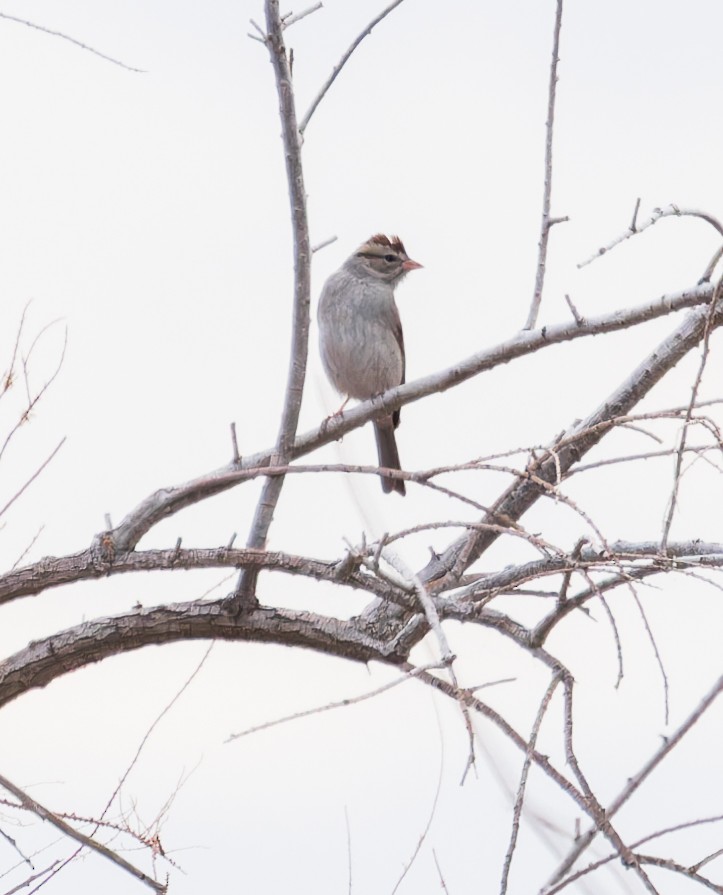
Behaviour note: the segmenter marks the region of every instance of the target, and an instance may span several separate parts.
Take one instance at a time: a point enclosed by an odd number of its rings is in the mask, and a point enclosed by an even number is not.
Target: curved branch
[[[714,216],[702,210],[682,207],[672,204],[663,209],[656,208],[650,216],[640,224],[636,224],[636,214],[630,227],[623,233],[616,237],[604,246],[598,249],[588,257],[577,265],[578,268],[583,268],[610,251],[622,242],[642,232],[655,224],[660,220],[667,217],[695,217],[703,220],[711,225],[719,234],[723,237],[723,226]]]
[[[0,664],[0,707],[30,690],[43,687],[60,676],[112,656],[138,649],[145,646],[200,639],[275,643],[287,646],[307,647],[332,656],[366,663],[374,659],[387,664],[400,665],[408,658],[386,643],[360,631],[352,622],[325,617],[308,612],[261,607],[232,616],[228,614],[225,601],[194,601],[147,609],[142,608],[123,615],[89,621],[30,644]]]
[[[342,57],[339,63],[335,65],[329,77],[324,83],[308,109],[299,126],[299,133],[303,135],[316,109],[353,53],[366,36],[370,35],[373,28],[378,24],[391,12],[404,1],[402,0],[393,0],[393,2],[371,21],[355,39]]]

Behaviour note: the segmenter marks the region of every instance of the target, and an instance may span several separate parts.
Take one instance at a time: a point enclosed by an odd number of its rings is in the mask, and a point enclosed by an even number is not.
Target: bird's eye
[[[384,256],[384,260],[388,263],[392,263],[396,260],[395,256],[391,254],[388,254]]]

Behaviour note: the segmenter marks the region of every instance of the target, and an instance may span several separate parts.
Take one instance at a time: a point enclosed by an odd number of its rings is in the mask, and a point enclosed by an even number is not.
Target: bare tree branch
[[[606,815],[609,819],[625,804],[644,781],[660,763],[681,741],[718,697],[723,689],[723,677],[720,677],[699,704],[688,716],[671,736],[667,737],[659,748],[635,775],[630,778],[621,792],[606,809]],[[596,827],[578,836],[573,847],[555,871],[547,885],[546,889],[558,884],[571,869],[577,860],[589,846],[598,831]]]
[[[5,513],[13,504],[26,490],[32,483],[37,478],[53,459],[65,442],[64,436],[49,455],[7,502],[0,510],[0,517],[2,517]]]
[[[525,754],[513,812],[512,828],[507,853],[504,860],[500,890],[501,895],[506,895],[512,858],[516,847],[527,780],[532,759],[542,721],[556,689],[562,678],[561,673],[555,673],[540,703]]]
[[[625,414],[692,348],[700,342],[707,330],[708,308],[699,308],[689,313],[683,323],[655,349],[609,397],[606,401],[585,420],[573,426],[557,449],[529,466],[530,480],[514,482],[492,507],[486,521],[510,519],[515,521],[535,503],[544,492],[532,478],[554,483],[559,475],[563,475],[602,438],[613,417]],[[498,536],[495,532],[473,531],[457,540],[421,574],[422,580],[430,580],[429,575],[434,574],[435,579],[450,574],[457,578]],[[720,326],[723,316],[717,313],[712,326]]]
[[[542,298],[547,257],[547,249],[550,231],[553,224],[566,220],[566,218],[552,220],[550,214],[553,165],[553,138],[557,80],[557,68],[559,61],[559,46],[563,7],[563,0],[557,0],[553,37],[553,44],[548,91],[548,105],[546,126],[544,188],[543,195],[543,205],[535,283],[532,302],[524,329],[535,328]]]
[[[322,8],[324,3],[318,2],[296,14],[287,14],[281,18],[283,28],[285,29]]]
[[[63,33],[12,15],[0,12],[0,18],[16,22],[24,25],[52,36],[58,37],[71,43],[78,47],[91,53],[122,68],[135,73],[145,73],[144,70],[132,67],[89,46],[72,37]]]
[[[283,25],[279,11],[279,0],[265,0],[267,33],[266,42],[274,71],[278,96],[292,224],[294,263],[294,296],[292,320],[292,343],[285,399],[272,463],[284,465],[293,457],[294,438],[297,429],[306,371],[310,317],[310,290],[311,254],[301,153],[300,133],[297,123],[290,67],[283,38]],[[247,543],[250,548],[264,548],[284,481],[283,475],[265,479]],[[241,573],[236,593],[242,601],[254,600],[257,571],[246,571]]]
[[[564,679],[565,713],[565,723],[564,728],[566,757],[568,765],[572,768],[588,803],[590,813],[593,818],[598,831],[602,832],[611,842],[616,849],[626,867],[632,867],[647,890],[653,895],[660,895],[640,866],[640,862],[621,838],[610,822],[610,812],[604,810],[595,796],[588,782],[579,765],[573,746],[573,682],[571,676],[566,675]]]
[[[618,858],[617,853],[613,853],[601,859],[593,862],[568,876],[560,883],[551,888],[545,889],[545,895],[555,895],[578,879],[591,873],[603,866]],[[631,847],[636,849],[643,844],[670,833],[705,824],[718,823],[723,819],[722,814],[713,817],[703,818],[674,825],[652,833],[632,843]],[[690,869],[695,872],[698,870],[701,864],[695,864]],[[645,856],[638,855],[639,859],[643,860]]]
[[[630,227],[624,232],[596,251],[583,261],[578,264],[578,268],[585,267],[623,242],[633,236],[641,233],[662,219],[668,217],[683,217],[688,216],[700,218],[710,224],[723,237],[723,225],[710,213],[696,209],[682,207],[672,204],[663,209],[657,207],[650,216],[640,224],[636,224],[636,214]]]
[[[122,615],[89,621],[34,642],[0,663],[0,707],[32,689],[43,687],[58,677],[106,658],[146,646],[200,639],[274,643],[311,648],[330,655],[365,662],[375,659],[387,664],[400,665],[407,659],[394,646],[361,631],[353,621],[344,621],[308,612],[261,607],[235,615],[228,615],[225,602],[194,601],[147,609],[141,608]]]
[[[669,536],[677,504],[679,492],[683,458],[686,446],[689,428],[708,358],[711,329],[711,325],[719,300],[723,283],[723,278],[717,284],[709,309],[706,328],[704,333],[701,356],[697,372],[691,391],[690,399],[682,429],[675,464],[673,486],[663,527],[662,544],[664,548]]]
[[[370,34],[374,27],[378,24],[391,12],[404,1],[402,0],[393,0],[393,2],[368,24],[364,30],[355,39],[339,61],[334,67],[331,74],[311,103],[299,126],[299,134],[303,135],[314,113],[331,86],[363,39]]]
[[[290,554],[243,549],[232,550],[225,547],[136,551],[115,554],[101,536],[94,546],[81,552],[62,557],[47,557],[32,565],[13,570],[0,577],[0,604],[26,596],[39,594],[48,589],[78,581],[89,580],[130,572],[165,571],[216,568],[250,568],[274,570],[343,584],[409,607],[415,605],[412,598],[383,580],[360,570],[350,569],[340,574],[337,561],[322,561]]]
[[[83,846],[103,856],[130,874],[156,892],[164,894],[167,890],[167,886],[151,878],[106,846],[79,832],[55,813],[46,808],[5,777],[0,774],[0,785],[14,795],[19,801],[23,808],[31,812],[54,826],[66,836],[78,842]]]

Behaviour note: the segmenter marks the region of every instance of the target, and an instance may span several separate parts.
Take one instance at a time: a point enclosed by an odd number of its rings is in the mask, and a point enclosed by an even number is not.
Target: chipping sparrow
[[[407,272],[423,266],[409,258],[400,239],[378,234],[359,247],[326,282],[321,293],[318,310],[321,358],[329,379],[340,393],[359,400],[367,400],[405,382],[405,356],[401,322],[394,298],[394,288]],[[399,423],[400,414],[400,410],[375,418],[374,425],[380,467],[401,470],[394,430]],[[404,480],[381,476],[383,492],[395,491],[405,495]]]

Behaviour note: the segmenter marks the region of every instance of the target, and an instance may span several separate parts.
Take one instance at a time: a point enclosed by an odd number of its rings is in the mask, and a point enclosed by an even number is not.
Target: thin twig
[[[723,676],[721,676],[699,704],[648,760],[638,772],[629,779],[621,792],[605,810],[606,817],[611,818],[631,797],[652,772],[687,734],[723,691]],[[598,826],[593,828],[577,836],[573,847],[558,867],[548,883],[550,887],[560,882],[591,843],[598,831]]]
[[[248,35],[265,44],[267,39],[267,34],[261,27],[254,19],[250,18],[249,21],[256,31],[258,36]]]
[[[524,759],[515,801],[510,839],[503,866],[500,890],[501,895],[506,895],[512,859],[517,841],[527,779],[542,722],[555,690],[563,677],[559,672],[554,674],[540,703],[530,736]]]
[[[285,29],[322,8],[324,3],[318,1],[316,4],[296,14],[288,14],[282,18],[282,24],[284,29]]]
[[[345,804],[344,809],[347,844],[348,877],[348,895],[352,895],[352,853],[351,834],[348,810]]]
[[[15,380],[15,365],[17,361],[18,352],[26,317],[30,303],[30,301],[26,303],[23,309],[16,333],[11,359],[7,369],[3,374],[0,386],[0,397],[11,388]]]
[[[65,442],[66,437],[63,437],[50,454],[20,488],[7,502],[0,510],[0,518],[25,491],[33,481],[37,478],[53,459]]]
[[[694,864],[690,866],[690,870],[696,872],[702,867],[714,860],[723,855],[723,849],[719,848],[702,859]]]
[[[560,883],[551,888],[545,888],[545,895],[556,895],[569,885],[582,877],[587,875],[618,858],[617,852],[613,852],[605,857],[593,862],[569,875]],[[711,817],[698,819],[674,825],[655,832],[635,841],[631,847],[636,849],[646,843],[670,833],[706,824],[717,823],[723,820],[723,814]],[[702,865],[696,864],[690,866],[691,871],[695,871]]]
[[[723,254],[723,244],[716,251],[698,282],[701,283],[706,283],[710,280],[717,265]]]
[[[135,68],[103,53],[93,48],[66,34],[9,14],[0,12],[0,18],[11,20],[52,36],[58,37],[71,43],[111,63],[129,71],[136,73],[146,73],[145,70]]]
[[[378,24],[391,12],[404,1],[402,0],[393,0],[393,2],[368,24],[365,28],[355,39],[339,61],[334,67],[329,77],[311,103],[299,126],[299,133],[303,135],[316,109],[341,71],[364,38],[370,34],[374,27]]]
[[[441,869],[437,856],[436,852],[433,848],[432,853],[435,865],[439,878],[441,887],[444,892],[448,895],[449,891],[447,886],[443,875]]]
[[[438,719],[438,726],[440,738],[440,755],[437,786],[427,821],[424,829],[420,835],[411,855],[405,865],[401,874],[394,887],[391,891],[391,895],[395,895],[417,858],[428,835],[436,813],[442,787],[444,767],[444,741],[441,726]]]
[[[16,885],[4,892],[3,895],[16,895],[21,892],[26,891],[29,885],[49,875],[50,873],[50,879],[55,874],[56,870],[61,863],[60,859],[55,859],[46,867],[29,876]],[[31,891],[34,892],[48,880],[42,880],[44,882]]]
[[[691,868],[680,864],[671,859],[667,859],[655,856],[641,855],[637,855],[637,859],[640,864],[648,864],[652,866],[660,867],[682,875],[688,879],[692,880],[701,884],[719,895],[723,895],[723,886],[716,884],[709,879],[701,875]]]
[[[567,476],[569,478],[575,475],[613,465],[664,458],[675,455],[680,451],[680,447],[625,455],[605,459],[578,466],[569,472]],[[683,453],[691,453],[701,456],[708,452],[721,450],[718,445],[688,445],[683,449]]]
[[[604,810],[592,790],[578,763],[573,744],[573,682],[570,676],[566,675],[564,679],[564,702],[565,712],[564,729],[565,751],[568,764],[572,769],[589,806],[589,811],[595,822],[597,829],[605,835],[617,850],[625,866],[633,868],[646,889],[653,895],[660,895],[641,867],[636,857],[631,850],[623,841],[610,823],[610,814]]]
[[[338,701],[329,703],[256,725],[234,734],[229,735],[225,742],[228,743],[246,736],[253,734],[293,721],[331,710],[356,704],[375,697],[384,692],[423,674],[429,671],[444,667],[438,662],[413,667],[402,676],[375,689],[354,697],[348,697]]]
[[[199,673],[206,662],[214,646],[213,641],[208,647],[192,672],[151,724],[143,736],[129,764],[117,784],[100,815],[101,820],[105,817],[120,792],[132,769],[136,765],[145,746],[153,732],[188,688],[192,682]]]
[[[586,323],[584,317],[580,314],[569,295],[570,294],[565,294],[565,300],[572,314],[575,321],[578,326],[582,326]]]
[[[311,253],[316,253],[329,245],[333,244],[337,240],[338,236],[334,235],[312,246]]]
[[[643,606],[636,589],[632,581],[628,580],[627,585],[641,616],[645,630],[652,647],[658,667],[660,671],[663,683],[664,707],[664,722],[667,727],[670,715],[670,692],[668,676],[654,635]]]
[[[665,546],[667,542],[677,504],[680,485],[683,459],[689,427],[709,355],[709,345],[713,321],[723,286],[723,276],[716,286],[708,311],[702,346],[701,357],[691,391],[691,395],[686,412],[679,442],[674,471],[673,485],[666,515],[664,522],[661,542],[662,552],[665,552]]]
[[[672,204],[662,209],[657,207],[648,218],[640,224],[636,224],[635,228],[631,227],[602,247],[598,249],[587,258],[577,264],[577,268],[583,268],[631,237],[643,232],[663,218],[670,217],[683,217],[688,216],[700,218],[713,226],[719,234],[723,236],[723,226],[713,215],[701,210],[683,207]]]
[[[49,389],[59,374],[63,364],[67,347],[67,328],[65,329],[63,344],[58,361],[53,371],[36,393],[32,393],[29,378],[29,364],[32,353],[42,336],[59,321],[56,320],[42,328],[36,336],[27,352],[21,359],[26,396],[26,405],[18,420],[8,433],[0,450],[0,460],[14,436],[30,417],[31,413]],[[12,382],[12,367],[9,374]],[[12,363],[15,364],[15,352]]]
[[[9,571],[14,571],[28,554],[36,542],[46,526],[41,525],[29,543],[15,561],[10,568]]]
[[[22,852],[15,839],[3,830],[0,827],[0,837],[9,845],[12,850],[16,852],[23,864],[27,864],[32,869],[34,866],[32,860]],[[3,804],[7,804],[9,807],[16,808],[20,808],[23,806],[12,803],[8,800],[3,800]],[[5,875],[4,873],[0,875]]]
[[[232,444],[232,458],[234,463],[238,463],[241,459],[239,451],[238,444],[236,428],[236,423],[231,421],[230,428]]]
[[[548,105],[546,125],[545,156],[545,168],[542,217],[535,282],[532,302],[524,329],[533,329],[536,325],[542,296],[547,258],[547,249],[550,230],[553,224],[568,219],[564,218],[551,219],[550,214],[553,165],[553,138],[557,79],[557,68],[559,60],[559,46],[563,7],[563,0],[557,0],[553,37],[553,45],[548,88]]]

